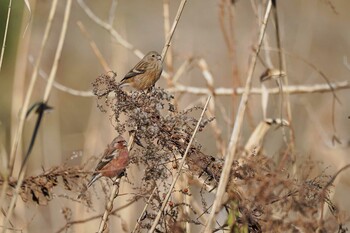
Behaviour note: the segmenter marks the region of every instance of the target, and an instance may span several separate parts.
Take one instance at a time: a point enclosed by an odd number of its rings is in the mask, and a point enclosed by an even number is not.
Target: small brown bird
[[[127,147],[127,143],[122,136],[118,136],[111,142],[105,150],[103,155],[101,159],[97,165],[94,173],[91,179],[87,185],[87,189],[97,180],[103,176],[111,178],[121,176],[125,170],[129,162],[129,153]]]
[[[154,51],[151,51],[145,55],[143,59],[136,64],[133,69],[130,70],[120,82],[120,87],[126,86],[130,86],[138,90],[145,90],[155,85],[155,84],[159,79],[163,69],[162,64],[161,55]]]

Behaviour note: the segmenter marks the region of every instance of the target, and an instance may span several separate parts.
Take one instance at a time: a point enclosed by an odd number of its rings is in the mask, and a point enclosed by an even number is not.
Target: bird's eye
[[[154,53],[152,56],[153,57],[155,57]]]

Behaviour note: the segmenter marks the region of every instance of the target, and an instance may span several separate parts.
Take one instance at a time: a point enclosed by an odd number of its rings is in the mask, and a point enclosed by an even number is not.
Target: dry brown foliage
[[[308,161],[298,168],[299,176],[292,175],[289,164],[282,166],[260,153],[245,156],[234,162],[232,169],[226,196],[222,211],[228,218],[215,231],[225,229],[234,232],[268,232],[274,228],[273,232],[347,232],[342,226],[347,219],[343,211],[331,203],[328,196],[330,187],[326,185],[331,177],[323,174],[313,177],[311,173],[314,164]],[[178,166],[177,161],[184,152],[197,121],[193,114],[201,107],[195,107],[180,111],[172,104],[173,96],[161,88],[152,89],[146,92],[126,91],[120,89],[117,84],[114,73],[99,76],[93,84],[93,90],[98,99],[98,107],[105,112],[111,112],[111,121],[118,133],[129,132],[135,135],[135,144],[132,150],[132,164],[144,168],[140,186],[135,188],[135,193],[129,200],[134,201],[140,198],[147,200],[155,185],[159,188],[150,201],[148,209],[141,218],[139,231],[150,228],[163,200],[165,192],[169,188],[172,177]],[[200,209],[196,208],[189,203],[169,201],[168,207],[163,214],[157,230],[161,232],[185,232],[184,223],[199,225],[205,225],[200,217],[206,216],[211,205],[206,196],[215,191],[223,166],[224,160],[201,152],[201,145],[197,140],[192,146],[186,161],[185,173],[190,179],[189,187],[178,190],[173,190],[173,194],[180,194],[182,197],[200,195]],[[72,192],[74,196],[79,193],[91,173],[83,167],[70,167],[66,165],[52,168],[35,177],[29,177],[23,182],[20,194],[24,202],[33,201],[40,205],[46,205],[55,194],[55,187],[59,186]],[[211,118],[201,121],[201,131],[215,119]],[[325,203],[328,207],[331,214],[320,217]],[[83,202],[91,206],[91,195],[86,197]],[[68,223],[71,209],[63,212]],[[15,187],[17,181],[11,181],[10,186]],[[184,214],[184,208],[188,208],[190,212]],[[132,179],[127,181],[133,183]],[[70,227],[69,223],[65,229]]]

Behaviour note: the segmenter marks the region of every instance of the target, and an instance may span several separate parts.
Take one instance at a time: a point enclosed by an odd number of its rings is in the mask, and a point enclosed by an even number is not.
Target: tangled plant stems
[[[304,163],[299,169],[302,174],[298,177],[293,177],[288,171],[288,164],[282,168],[262,153],[251,154],[234,161],[231,171],[228,185],[226,189],[227,194],[222,206],[223,219],[218,221],[214,231],[225,229],[235,232],[268,232],[272,229],[276,232],[290,232],[294,231],[313,232],[347,232],[343,224],[348,220],[344,212],[331,203],[329,196],[330,191],[329,176],[322,174],[315,177],[310,176],[313,166],[311,162]],[[118,88],[115,74],[111,72],[97,78],[93,85],[94,94],[98,97],[98,107],[105,112],[111,112],[110,119],[119,135],[125,132],[132,132],[135,144],[131,152],[131,166],[138,166],[142,172],[139,176],[141,181],[138,186],[134,186],[135,192],[129,194],[131,203],[141,198],[148,203],[147,209],[140,218],[136,232],[142,232],[150,229],[163,202],[166,190],[168,190],[172,181],[174,172],[178,169],[178,162],[185,151],[198,120],[193,115],[203,108],[195,107],[180,111],[172,104],[173,96],[161,88],[138,92],[134,91],[128,92]],[[222,170],[224,160],[204,153],[201,145],[197,140],[191,146],[185,164],[184,174],[189,180],[187,187],[173,190],[171,194],[180,194],[185,198],[179,199],[171,198],[166,209],[163,213],[156,230],[163,232],[184,232],[186,225],[194,229],[204,226],[212,204],[208,199],[208,195],[212,196],[216,189]],[[35,202],[41,205],[48,205],[55,194],[55,187],[60,186],[73,193],[74,198],[67,198],[73,201],[84,187],[92,173],[85,164],[79,167],[70,167],[65,164],[58,167],[53,167],[37,176],[27,177],[22,184],[20,194],[23,200],[27,202]],[[85,220],[69,220],[62,229],[68,229],[72,224],[90,221],[96,218],[89,218]],[[322,220],[318,220],[324,204],[328,206],[330,214],[323,216]],[[201,120],[199,131],[203,131],[213,118]],[[87,198],[78,202],[90,205],[94,204],[87,194]],[[191,198],[191,202],[180,201],[192,196],[199,196],[201,201]],[[17,181],[12,179],[9,184],[12,188],[16,187]],[[248,154],[239,149],[238,154]],[[187,214],[183,214],[185,209],[189,210]],[[152,190],[156,190],[150,198]],[[110,212],[116,214],[115,209]],[[7,194],[11,195],[11,189]]]

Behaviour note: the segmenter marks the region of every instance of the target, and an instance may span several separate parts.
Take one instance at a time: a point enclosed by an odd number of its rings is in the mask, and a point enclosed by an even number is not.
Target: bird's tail
[[[96,175],[95,173],[89,182],[84,188],[78,196],[78,199],[81,199],[84,195],[85,197],[85,193],[90,186],[97,180],[102,176],[101,173],[97,173]]]
[[[97,173],[96,175],[95,173],[87,185],[87,189],[97,180],[102,177],[101,173]]]

